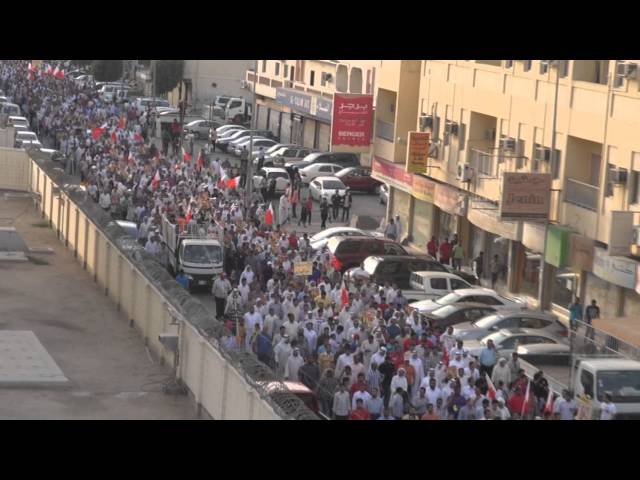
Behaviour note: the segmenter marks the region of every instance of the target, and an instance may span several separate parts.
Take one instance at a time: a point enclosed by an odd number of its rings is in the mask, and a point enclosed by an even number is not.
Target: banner
[[[373,107],[373,96],[360,94],[348,94],[334,93],[333,108],[331,135],[331,151],[338,151],[333,146],[344,147],[349,147],[347,151],[353,151],[354,149],[365,152],[369,150],[372,139]]]
[[[403,169],[400,164],[396,164],[383,160],[378,157],[374,156],[372,163],[372,177],[382,182],[386,183],[412,195],[413,181],[414,176]]]
[[[312,262],[306,261],[308,262],[298,262],[294,264],[294,274],[296,275],[300,275],[309,276],[312,274],[313,262]]]
[[[409,132],[409,142],[406,168],[407,172],[414,173],[425,173],[428,161],[430,142],[430,132]]]

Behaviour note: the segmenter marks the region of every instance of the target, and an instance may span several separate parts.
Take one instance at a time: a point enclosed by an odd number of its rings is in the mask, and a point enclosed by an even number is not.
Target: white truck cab
[[[226,104],[224,117],[225,121],[237,123],[242,123],[251,119],[252,113],[252,104],[241,97],[235,97],[228,100]]]
[[[454,274],[434,271],[421,271],[417,272],[412,272],[410,278],[410,290],[403,290],[403,296],[411,302],[436,299],[451,292],[451,291],[463,288],[473,288],[470,284],[461,278]]]

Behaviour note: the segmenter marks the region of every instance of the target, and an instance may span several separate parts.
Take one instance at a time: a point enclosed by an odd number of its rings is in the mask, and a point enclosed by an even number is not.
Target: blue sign
[[[276,88],[276,102],[280,104],[285,105],[298,112],[330,122],[332,111],[332,100],[298,91],[282,88]]]

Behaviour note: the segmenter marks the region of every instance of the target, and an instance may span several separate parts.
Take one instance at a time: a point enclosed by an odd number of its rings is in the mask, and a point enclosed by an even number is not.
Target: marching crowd
[[[165,265],[168,253],[161,234],[161,217],[166,216],[182,230],[189,229],[218,237],[224,248],[224,271],[213,283],[217,319],[226,323],[228,332],[219,340],[222,348],[250,351],[285,379],[302,383],[316,393],[320,411],[329,418],[359,420],[378,419],[467,420],[535,418],[573,418],[577,406],[568,393],[558,398],[551,394],[542,371],[529,381],[516,356],[500,359],[490,342],[477,358],[469,356],[463,342],[410,309],[396,284],[377,285],[358,277],[348,283],[334,267],[327,253],[312,251],[307,233],[298,236],[291,222],[276,222],[273,210],[262,202],[259,190],[250,199],[238,180],[229,176],[230,166],[201,153],[194,159],[168,138],[154,138],[155,114],[152,107],[140,112],[133,105],[105,103],[93,89],[80,87],[71,78],[56,78],[41,72],[31,76],[26,61],[3,61],[0,68],[1,89],[16,102],[42,140],[68,156],[67,172],[79,175],[89,195],[114,218],[130,220],[139,226],[139,241]],[[285,198],[295,191],[296,204],[312,203],[294,175]],[[430,244],[428,253],[457,261],[463,252]],[[278,219],[285,220],[291,215],[290,203],[280,201]],[[319,206],[323,225],[331,212],[326,201]],[[295,267],[303,262],[312,262],[311,272],[299,273]],[[398,225],[387,229],[387,236],[397,239]],[[188,287],[188,278],[179,272],[177,280]]]

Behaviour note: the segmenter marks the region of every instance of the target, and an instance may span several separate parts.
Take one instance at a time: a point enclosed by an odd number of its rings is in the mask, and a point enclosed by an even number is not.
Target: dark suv
[[[398,243],[391,240],[366,236],[350,236],[346,237],[332,237],[326,245],[331,255],[331,262],[336,269],[342,272],[352,267],[358,266],[368,257],[372,255],[408,255],[405,249]]]
[[[446,267],[429,256],[401,255],[385,255],[379,256],[373,255],[365,259],[364,264],[364,269],[369,275],[369,279],[380,285],[387,281],[397,284],[400,289],[410,289],[410,278],[412,272],[421,271],[430,271],[447,272]]]
[[[285,163],[285,167],[296,167],[299,169],[317,163],[327,163],[339,165],[344,168],[349,167],[356,167],[360,166],[359,156],[353,153],[335,152],[316,152],[308,155],[301,160],[292,161]]]

